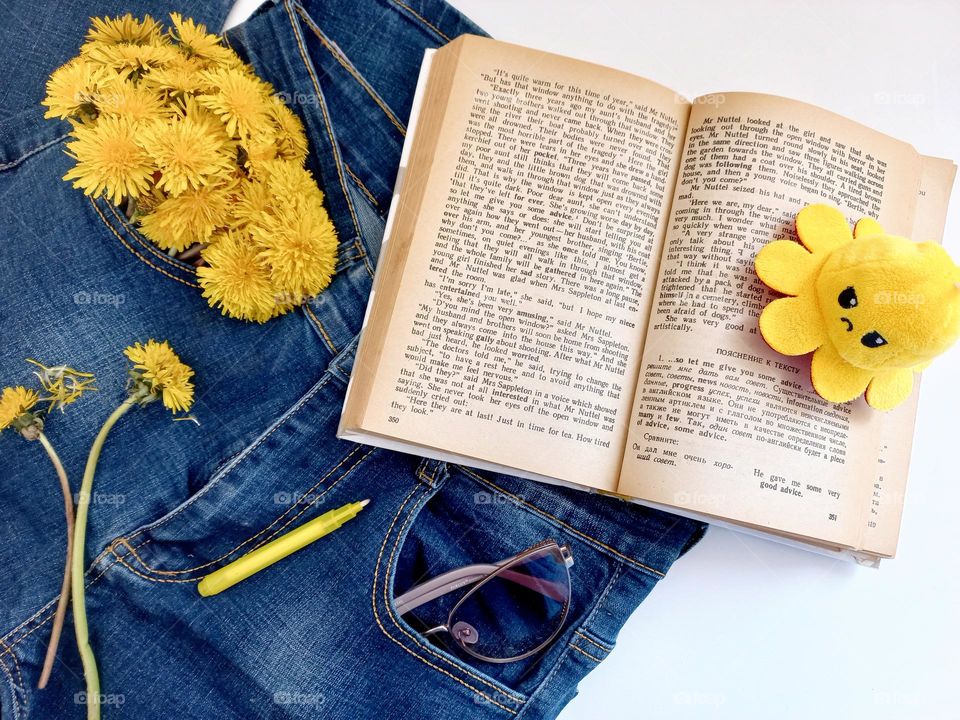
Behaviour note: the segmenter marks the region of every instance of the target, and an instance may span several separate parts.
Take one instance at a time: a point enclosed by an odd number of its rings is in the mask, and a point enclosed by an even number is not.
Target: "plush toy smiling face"
[[[770,287],[789,296],[772,301],[761,314],[759,325],[764,339],[774,349],[789,356],[814,352],[810,373],[816,392],[831,402],[847,402],[866,392],[867,403],[878,409],[891,409],[907,398],[913,388],[913,374],[946,349],[960,336],[960,271],[939,244],[915,242],[886,234],[876,220],[862,219],[852,233],[841,211],[826,205],[810,205],[797,215],[797,231],[802,245],[791,241],[775,241],[762,248],[755,261],[759,278]]]

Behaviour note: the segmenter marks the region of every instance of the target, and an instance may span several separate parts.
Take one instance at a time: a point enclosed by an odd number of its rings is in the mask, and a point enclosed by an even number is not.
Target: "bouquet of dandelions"
[[[66,152],[77,162],[64,177],[93,199],[104,195],[119,206],[147,238],[164,251],[197,264],[199,284],[208,303],[234,318],[262,322],[287,312],[328,286],[335,267],[337,236],[323,204],[323,194],[304,165],[308,147],[301,122],[269,85],[204,26],[173,13],[168,31],[150,17],[94,18],[79,55],[55,71],[47,82],[46,116],[70,120],[73,126]]]

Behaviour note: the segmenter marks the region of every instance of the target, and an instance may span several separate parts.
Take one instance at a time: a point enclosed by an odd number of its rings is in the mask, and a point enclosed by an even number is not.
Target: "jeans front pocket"
[[[425,460],[420,472],[431,491],[415,488],[387,530],[374,579],[374,603],[379,631],[435,672],[437,683],[456,683],[469,697],[469,702],[494,714],[515,714],[527,718],[552,717],[575,692],[577,682],[611,652],[619,627],[663,575],[652,568],[646,568],[591,534],[590,527],[571,524],[571,516],[544,500],[568,501],[552,488],[516,480],[521,493],[508,492],[471,469]],[[559,635],[547,648],[530,658],[505,664],[486,663],[433,643],[420,633],[424,627],[444,624],[449,607],[467,591],[465,587],[451,593],[445,603],[438,599],[416,610],[416,620],[398,616],[393,599],[416,584],[447,571],[474,563],[490,563],[506,559],[547,538],[569,546],[573,553],[571,609]]]

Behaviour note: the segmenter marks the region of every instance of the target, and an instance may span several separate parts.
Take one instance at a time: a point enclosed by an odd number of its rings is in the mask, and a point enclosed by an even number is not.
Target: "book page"
[[[884,415],[867,407],[862,399],[843,405],[829,404],[814,393],[809,378],[810,356],[786,357],[771,350],[760,336],[756,321],[763,307],[777,296],[758,280],[753,265],[756,252],[770,240],[794,238],[794,215],[808,203],[826,202],[839,206],[851,222],[867,215],[878,219],[889,233],[911,236],[921,168],[920,157],[911,147],[820,108],[773,96],[736,93],[711,96],[711,104],[694,102],[642,362],[619,492],[648,500],[851,547],[860,547],[865,512],[876,476],[876,461]]]
[[[388,244],[410,246],[404,263],[378,267],[378,273],[398,274],[392,305],[378,298],[370,311],[370,322],[384,325],[380,342],[365,328],[352,382],[366,385],[364,393],[350,393],[341,426],[584,485],[612,490],[616,485],[655,275],[690,105],[666,88],[612,69],[468,35],[436,52],[435,63],[451,52],[460,53],[443,106],[425,101],[420,124],[432,121],[437,129],[428,158],[418,159],[418,147],[428,139],[416,137]]]
[[[862,545],[864,549],[881,556],[892,557],[896,550],[904,501],[920,388],[918,376],[913,393],[904,404],[883,416],[880,436],[875,479],[865,513]],[[917,241],[942,241],[949,200],[956,173],[956,166],[952,161],[938,158],[922,157],[921,182],[911,238]]]

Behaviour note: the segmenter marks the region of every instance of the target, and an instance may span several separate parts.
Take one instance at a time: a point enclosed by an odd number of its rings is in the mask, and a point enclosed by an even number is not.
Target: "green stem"
[[[63,494],[67,540],[65,566],[61,589],[41,676],[38,685],[39,690],[45,688],[51,674],[61,636],[70,595],[73,536],[75,527],[74,518],[74,505],[67,475],[57,453],[44,433],[40,431],[37,437],[47,453],[56,471]]]
[[[130,397],[114,410],[100,430],[91,448],[86,465],[78,499],[72,563],[72,591],[73,613],[76,637],[87,685],[87,720],[100,720],[100,688],[98,671],[95,656],[89,642],[89,638],[84,591],[84,558],[86,527],[94,476],[101,451],[107,436],[117,421],[136,404],[138,398]]]

